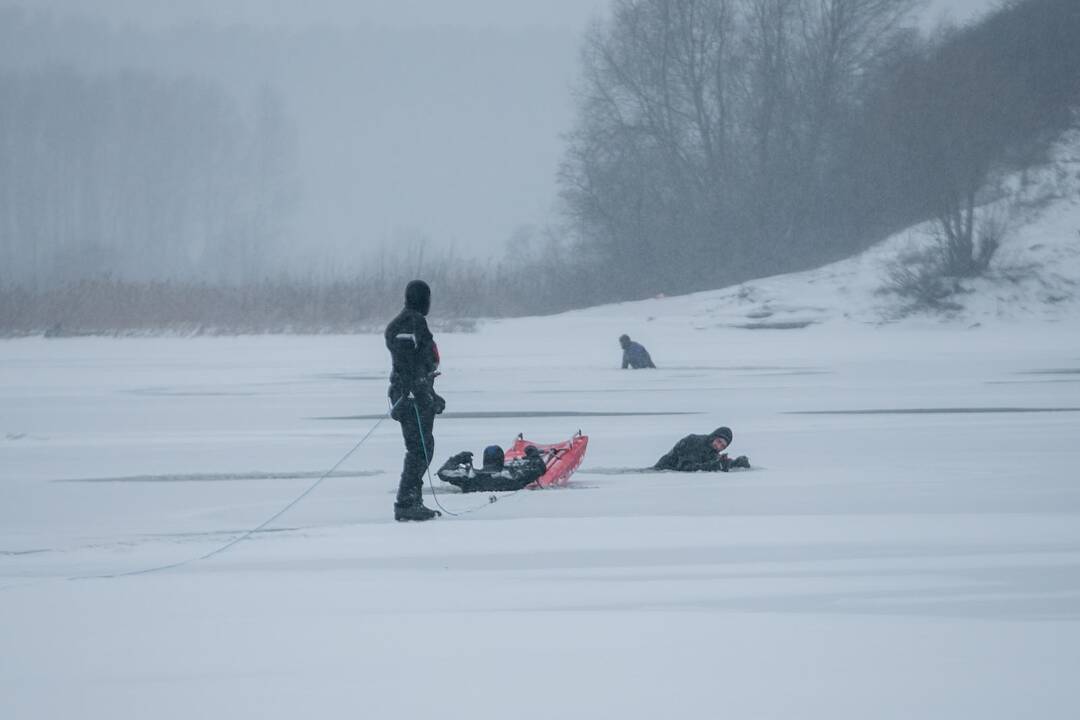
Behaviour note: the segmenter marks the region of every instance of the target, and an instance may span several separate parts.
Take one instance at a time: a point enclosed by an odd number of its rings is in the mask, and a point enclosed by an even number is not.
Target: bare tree
[[[788,256],[814,253],[799,246],[808,217],[816,210],[831,164],[835,164],[843,116],[857,105],[861,79],[897,31],[913,0],[617,0],[609,22],[592,27],[585,43],[578,126],[572,136],[561,178],[570,215],[582,235],[620,275],[620,287],[641,294],[713,286],[742,275],[782,264]]]

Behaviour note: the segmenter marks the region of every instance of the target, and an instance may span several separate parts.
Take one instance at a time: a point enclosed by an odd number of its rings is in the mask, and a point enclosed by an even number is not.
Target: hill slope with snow
[[[1080,316],[1080,132],[1066,137],[1052,150],[1052,160],[1045,165],[998,179],[994,200],[977,209],[977,221],[1003,223],[1004,238],[984,277],[959,281],[960,291],[948,299],[952,308],[938,313],[919,308],[890,290],[890,267],[906,257],[916,256],[934,244],[934,222],[925,223],[892,236],[859,255],[812,270],[751,281],[723,289],[581,311],[585,316],[682,316],[696,328],[723,327],[754,329],[787,329],[842,320],[873,325],[900,321],[909,318],[938,321],[965,326],[999,320],[1021,320],[1028,318],[1056,321]]]

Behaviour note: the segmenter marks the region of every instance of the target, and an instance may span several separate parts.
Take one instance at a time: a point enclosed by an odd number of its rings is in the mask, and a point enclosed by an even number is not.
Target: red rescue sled
[[[539,479],[527,487],[531,488],[559,486],[565,486],[571,476],[581,463],[588,444],[588,436],[582,435],[580,430],[569,440],[561,443],[543,444],[526,440],[519,434],[512,447],[505,451],[505,459],[509,460],[524,456],[526,447],[535,446],[543,456],[548,469]]]

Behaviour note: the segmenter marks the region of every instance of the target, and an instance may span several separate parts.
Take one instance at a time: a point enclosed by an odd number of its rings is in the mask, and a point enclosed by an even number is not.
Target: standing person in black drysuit
[[[727,472],[732,468],[751,468],[747,456],[739,456],[733,460],[729,458],[725,451],[733,439],[733,434],[729,427],[721,427],[706,435],[692,434],[683,438],[654,465],[654,469],[661,470],[692,471],[718,471]]]
[[[656,368],[647,350],[639,343],[632,341],[628,335],[624,334],[619,337],[620,344],[623,349],[622,369],[626,369],[629,367],[633,369],[652,368]]]
[[[434,453],[433,418],[444,410],[446,401],[434,392],[433,384],[439,361],[438,351],[425,318],[430,308],[430,287],[422,280],[412,280],[405,289],[405,308],[388,325],[384,333],[385,343],[391,354],[392,366],[388,395],[393,406],[391,417],[400,423],[406,450],[394,512],[395,521],[425,521],[441,514],[423,505],[422,499],[423,477]]]

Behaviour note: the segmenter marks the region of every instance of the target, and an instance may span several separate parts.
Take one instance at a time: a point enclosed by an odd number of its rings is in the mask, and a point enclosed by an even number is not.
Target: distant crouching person
[[[656,367],[644,346],[639,343],[632,341],[628,335],[624,334],[619,337],[620,344],[623,350],[622,369],[632,368],[633,369],[652,368]]]

